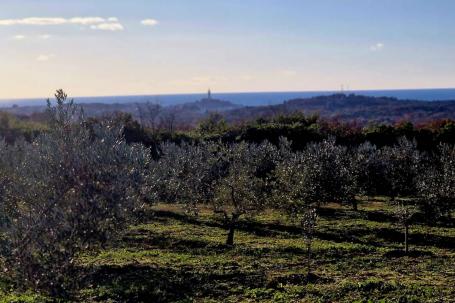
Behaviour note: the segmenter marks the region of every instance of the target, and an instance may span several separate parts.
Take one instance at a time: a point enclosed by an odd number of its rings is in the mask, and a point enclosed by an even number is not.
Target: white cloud
[[[16,35],[12,37],[14,38],[12,39],[17,40],[23,40],[27,37],[24,35]]]
[[[82,25],[88,25],[102,23],[106,21],[104,18],[98,17],[75,17],[68,20],[68,23]]]
[[[371,46],[370,45],[370,50],[373,51],[380,51],[384,49],[385,45],[383,43],[379,42],[375,44]]]
[[[102,24],[93,25],[92,24],[91,29],[99,30],[112,31],[120,31],[124,29],[123,25],[119,23],[100,23]]]
[[[1,19],[0,21],[0,25],[6,26],[19,25],[57,25],[64,24],[68,22],[69,21],[63,18],[47,18],[29,17],[31,18],[15,19]]]
[[[43,34],[38,36],[40,37],[38,38],[46,40],[52,37],[51,36],[50,34]]]
[[[145,19],[141,21],[141,24],[147,26],[153,26],[151,27],[158,25],[159,22],[157,20],[153,19]]]
[[[44,62],[48,61],[54,57],[56,56],[52,54],[42,54],[40,55],[35,59],[40,62]]]
[[[28,17],[30,18],[14,19],[0,19],[0,26],[26,25],[33,25],[37,26],[54,25],[74,24],[79,25],[93,25],[105,23],[109,22],[111,23],[113,22],[118,23],[118,19],[115,17],[111,17],[107,19],[100,17],[75,17],[71,18],[53,17]]]

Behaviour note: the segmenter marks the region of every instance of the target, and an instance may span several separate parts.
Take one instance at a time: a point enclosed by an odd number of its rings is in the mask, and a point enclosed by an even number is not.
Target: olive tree
[[[306,187],[309,192],[306,202],[315,203],[319,206],[324,203],[331,202],[344,203],[348,203],[352,205],[355,210],[357,207],[357,203],[355,199],[356,191],[355,177],[351,167],[351,158],[346,147],[337,145],[334,138],[330,138],[320,143],[314,143],[309,145],[303,152],[303,162],[306,169],[306,173],[307,184],[311,184],[311,187]]]
[[[404,250],[407,255],[409,251],[409,246],[408,242],[409,236],[409,228],[411,224],[412,217],[418,212],[416,206],[408,201],[402,200],[397,200],[394,210],[394,213],[399,223],[404,229]]]
[[[281,140],[279,152],[279,161],[274,171],[274,203],[276,208],[283,210],[289,215],[291,219],[296,220],[300,223],[307,250],[307,275],[309,276],[311,272],[312,243],[314,238],[317,222],[317,206],[321,203],[319,181],[311,171],[314,164],[309,163],[310,159],[302,152],[292,152],[290,149],[290,143],[286,140]]]
[[[379,156],[379,151],[375,146],[368,142],[366,142],[353,149],[351,153],[351,168],[354,179],[356,191],[359,195],[367,196],[367,198],[371,196],[376,195],[382,192],[386,184],[383,177],[385,168],[384,167],[383,162]]]
[[[266,207],[268,195],[272,191],[268,186],[269,173],[273,170],[274,158],[277,153],[276,148],[269,143],[251,144],[244,142],[230,145],[226,145],[220,142],[200,142],[196,144],[183,144],[166,143],[161,146],[162,155],[157,164],[152,169],[151,178],[156,186],[154,191],[161,200],[180,203],[189,211],[194,214],[198,213],[200,205],[207,205],[212,206],[215,212],[222,214],[228,233],[226,244],[233,245],[236,226],[240,217],[245,214],[253,215]]]
[[[150,162],[149,151],[139,145],[128,146],[122,136],[122,128],[106,123],[95,125],[92,130],[85,127],[83,118],[72,101],[68,101],[64,91],[56,91],[57,104],[53,106],[49,103],[48,111],[50,120],[49,131],[38,136],[31,144],[23,142],[9,147],[8,158],[1,158],[1,164],[10,177],[2,201],[6,222],[2,226],[2,232],[7,246],[3,253],[5,271],[16,283],[16,287],[30,287],[47,291],[53,296],[66,295],[78,281],[77,274],[82,273],[78,268],[78,255],[101,247],[129,224],[135,212],[142,207],[141,198],[146,195],[145,173]]]
[[[161,145],[161,150],[162,154],[157,164],[153,169],[152,177],[154,181],[156,192],[162,201],[176,202],[184,205],[186,210],[197,215],[199,205],[208,203],[214,199],[214,195],[216,183],[219,179],[220,171],[220,163],[216,156],[218,153],[218,144],[209,142],[201,142],[197,144],[191,144],[183,143],[179,145],[172,143],[165,143]]]
[[[384,147],[380,152],[380,158],[382,162],[383,168],[384,179],[387,185],[385,190],[394,205],[394,213],[398,220],[404,229],[404,239],[405,253],[408,253],[408,247],[409,227],[413,216],[416,212],[416,208],[414,204],[417,191],[417,181],[419,176],[422,157],[416,146],[416,142],[403,137],[399,139],[397,144],[391,147]]]
[[[418,186],[419,194],[423,201],[422,205],[426,213],[428,218],[434,218],[440,216],[444,216],[450,219],[451,215],[455,208],[455,149],[454,145],[440,144],[437,159],[430,165],[425,168],[425,173],[421,173],[419,176]]]
[[[415,141],[411,141],[403,137],[399,139],[398,143],[394,146],[390,147],[384,147],[380,153],[381,161],[383,161],[384,169],[384,178],[387,184],[386,192],[393,202],[398,197],[404,197],[415,196],[417,191],[417,182],[419,175],[419,171],[421,156],[417,149]]]
[[[227,245],[234,245],[234,233],[240,217],[246,214],[253,215],[263,210],[269,203],[272,191],[269,185],[269,178],[274,168],[277,151],[275,147],[267,142],[260,144],[250,144],[243,142],[226,146],[220,145],[220,150],[217,156],[220,169],[220,178],[216,185],[215,196],[212,202],[214,207],[215,212],[223,214],[225,223],[229,231],[226,242]]]

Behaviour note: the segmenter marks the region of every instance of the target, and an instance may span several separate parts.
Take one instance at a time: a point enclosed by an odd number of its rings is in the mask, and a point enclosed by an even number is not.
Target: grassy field
[[[357,212],[331,204],[321,210],[314,247],[313,270],[314,274],[310,280],[306,280],[305,246],[299,228],[285,217],[270,211],[254,218],[243,220],[235,236],[236,247],[231,248],[224,245],[227,232],[223,227],[221,219],[208,210],[203,210],[199,218],[189,217],[176,205],[158,205],[152,209],[145,223],[132,227],[126,236],[99,254],[81,258],[82,264],[95,266],[96,270],[85,284],[79,295],[81,302],[349,302],[455,302],[455,228],[448,226],[428,226],[417,223],[411,227],[410,243],[412,252],[406,258],[395,253],[402,248],[402,233],[389,212],[382,210],[386,207],[381,201],[362,204]],[[31,294],[19,296],[5,294],[2,301],[10,302],[20,298],[24,301],[36,302],[42,299]]]

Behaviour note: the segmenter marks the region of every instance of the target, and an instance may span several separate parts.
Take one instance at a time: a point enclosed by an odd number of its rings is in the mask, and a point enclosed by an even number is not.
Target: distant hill
[[[278,92],[235,92],[227,93],[217,92],[212,94],[212,97],[221,100],[228,100],[233,103],[245,106],[262,106],[279,104],[286,100],[291,100],[301,98],[307,98],[332,95],[340,92],[338,91],[288,91]],[[196,100],[200,100],[207,97],[207,93],[194,93],[190,94],[169,94],[147,95],[125,95],[94,97],[74,97],[75,101],[80,104],[91,104],[95,103],[108,104],[133,104],[151,102],[159,104],[164,107],[187,103]],[[426,89],[360,90],[352,90],[348,92],[353,94],[374,97],[392,97],[400,99],[406,99],[424,101],[451,100],[455,100],[455,88],[424,88]],[[19,106],[32,106],[45,105],[46,96],[42,98],[24,99],[0,99],[0,107],[10,107],[15,104]]]
[[[90,117],[97,117],[118,112],[130,113],[136,120],[145,121],[151,117],[155,120],[156,124],[165,120],[172,120],[176,127],[186,126],[193,126],[213,112],[217,112],[223,115],[227,122],[236,123],[252,120],[262,117],[269,117],[281,114],[287,114],[295,112],[302,112],[308,115],[317,114],[326,119],[336,119],[340,121],[355,121],[359,124],[364,124],[376,122],[390,124],[404,120],[416,123],[439,119],[455,119],[455,101],[430,101],[404,100],[386,97],[374,97],[350,94],[333,94],[333,95],[294,99],[276,105],[262,106],[243,106],[227,101],[210,98],[204,98],[193,102],[163,107],[154,103],[125,103],[121,104],[89,103],[82,104],[85,114]],[[46,106],[18,106],[0,109],[18,116],[31,116],[44,111]]]
[[[455,119],[455,101],[432,101],[400,100],[395,98],[381,97],[371,97],[358,95],[332,94],[334,95],[290,100],[278,105],[251,107],[246,107],[225,113],[226,120],[230,122],[238,122],[263,117],[268,117],[279,114],[287,114],[298,111],[308,114],[317,114],[324,118],[331,119],[336,119],[340,121],[356,121],[361,124],[373,122],[384,123],[393,123],[404,120],[410,121],[414,123],[437,119]]]

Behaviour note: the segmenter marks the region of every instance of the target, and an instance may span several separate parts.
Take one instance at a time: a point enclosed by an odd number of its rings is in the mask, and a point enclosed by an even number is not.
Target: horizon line
[[[270,93],[339,93],[360,92],[383,91],[407,91],[440,90],[451,90],[455,89],[455,85],[454,87],[437,87],[415,88],[393,88],[371,89],[348,89],[340,90],[342,89],[312,90],[297,90],[281,91],[277,90],[263,91],[222,91],[218,92],[211,90],[212,95],[223,94],[247,94]],[[190,92],[186,93],[169,93],[129,94],[105,95],[82,95],[73,97],[69,95],[69,99],[86,98],[107,98],[130,97],[140,97],[171,96],[200,95],[206,94],[208,92]],[[50,97],[24,97],[4,98],[0,98],[0,102],[17,101],[46,100],[55,98],[53,95]]]

